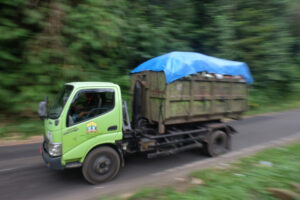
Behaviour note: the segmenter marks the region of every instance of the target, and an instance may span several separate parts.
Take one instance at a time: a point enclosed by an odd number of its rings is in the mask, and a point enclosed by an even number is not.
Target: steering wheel
[[[88,117],[86,118],[89,118],[93,115],[91,114],[98,110],[103,110],[103,108],[94,108],[92,109],[88,112],[86,116]],[[96,114],[97,114],[97,113],[96,112]]]

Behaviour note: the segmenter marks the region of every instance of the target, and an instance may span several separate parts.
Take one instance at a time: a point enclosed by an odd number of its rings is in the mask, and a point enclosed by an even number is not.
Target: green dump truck
[[[239,118],[247,108],[247,86],[243,78],[234,78],[230,76],[221,78],[215,76],[207,77],[200,73],[185,76],[167,84],[164,72],[143,71],[131,75],[132,113],[132,120],[130,120],[126,102],[122,100],[120,87],[116,84],[103,82],[75,82],[65,84],[52,106],[47,110],[48,99],[39,103],[39,114],[44,120],[45,129],[44,140],[41,149],[42,157],[49,168],[56,169],[63,169],[81,167],[83,175],[89,183],[96,184],[112,179],[118,174],[120,167],[124,167],[126,155],[141,152],[150,158],[168,155],[191,149],[203,148],[211,156],[216,156],[225,153],[230,147],[231,135],[236,132],[232,127],[222,122],[221,119],[228,118]]]

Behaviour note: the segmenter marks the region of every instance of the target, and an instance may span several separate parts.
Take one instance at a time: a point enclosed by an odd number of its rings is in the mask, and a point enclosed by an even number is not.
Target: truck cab
[[[47,113],[44,120],[45,129],[44,140],[41,150],[43,158],[49,168],[60,169],[78,167],[82,166],[85,178],[91,183],[95,183],[100,181],[90,178],[94,175],[87,173],[91,171],[94,173],[103,175],[101,181],[113,177],[110,173],[114,174],[119,170],[122,154],[117,143],[122,139],[122,105],[120,88],[117,84],[102,82],[74,82],[65,84]],[[92,151],[94,155],[97,148],[107,150],[103,153],[102,151],[97,153],[103,154],[102,157],[90,155]],[[93,166],[83,166],[83,162],[88,159]],[[111,172],[109,168],[114,168],[115,170]],[[115,163],[119,163],[114,166],[109,166]],[[116,162],[113,159],[119,160]],[[88,169],[93,167],[93,170]]]

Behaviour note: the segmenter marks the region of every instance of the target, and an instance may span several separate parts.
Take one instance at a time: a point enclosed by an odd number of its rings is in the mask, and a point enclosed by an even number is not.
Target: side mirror
[[[39,117],[43,119],[43,118],[47,118],[47,111],[48,99],[46,96],[45,100],[40,102],[38,106],[38,111]]]

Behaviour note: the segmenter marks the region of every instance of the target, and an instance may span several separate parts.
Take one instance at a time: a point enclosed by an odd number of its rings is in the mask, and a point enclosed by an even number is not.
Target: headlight
[[[61,156],[62,152],[62,147],[61,143],[53,143],[49,142],[48,145],[48,152],[50,156],[55,156],[53,157],[60,156]]]

